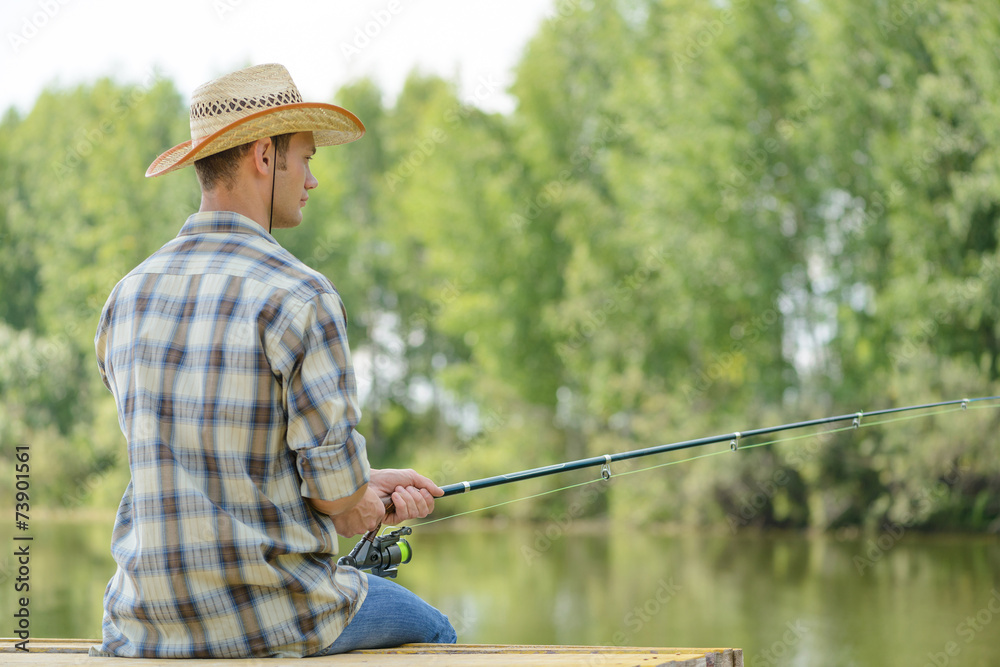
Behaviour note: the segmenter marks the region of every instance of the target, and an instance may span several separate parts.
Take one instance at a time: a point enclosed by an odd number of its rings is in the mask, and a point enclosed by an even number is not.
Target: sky
[[[510,112],[515,104],[506,91],[524,47],[544,19],[556,12],[556,0],[165,0],[156,3],[137,0],[1,0],[0,13],[0,111],[13,106],[26,113],[43,88],[72,86],[109,75],[121,82],[145,84],[160,76],[170,78],[186,98],[200,83],[250,64],[277,62],[287,67],[306,101],[336,101],[333,94],[342,85],[367,75],[376,80],[391,104],[412,69],[458,81],[460,98],[490,111]]]

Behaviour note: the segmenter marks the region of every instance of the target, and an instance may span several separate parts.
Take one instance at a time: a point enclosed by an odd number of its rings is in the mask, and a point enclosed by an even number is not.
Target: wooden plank
[[[382,655],[395,654],[423,654],[431,652],[438,654],[481,654],[498,653],[509,656],[540,653],[573,655],[588,654],[611,655],[650,655],[676,659],[679,654],[699,656],[705,658],[709,667],[743,667],[742,651],[738,649],[710,648],[617,647],[554,645],[473,645],[469,644],[445,645],[413,644],[391,649],[382,649],[376,652]],[[596,659],[594,664],[602,664]]]
[[[412,644],[390,649],[367,650],[320,658],[310,658],[308,663],[302,663],[300,659],[200,659],[196,660],[115,658],[114,667],[258,667],[262,664],[273,666],[343,667],[389,665],[413,665],[417,667],[428,665],[487,667],[506,665],[522,665],[526,667],[555,667],[584,664],[618,667],[644,666],[681,667],[743,667],[742,651],[738,649],[527,645],[465,644],[448,645],[427,644]],[[97,641],[80,639],[32,639],[28,645],[30,652],[16,651],[13,639],[2,639],[0,643],[3,665],[42,667],[72,667],[99,664],[100,658],[91,658],[86,654]]]
[[[674,659],[651,656],[634,656],[595,655],[592,660],[581,660],[581,655],[519,656],[513,658],[499,654],[487,655],[420,655],[408,656],[403,660],[377,655],[359,655],[350,653],[322,658],[308,658],[305,667],[375,667],[403,665],[418,667],[501,667],[513,665],[527,667],[575,667],[581,665],[597,665],[609,667],[709,667],[705,656],[678,656]],[[19,656],[11,656],[11,660],[5,663],[14,667],[24,666],[35,667],[79,667],[87,665],[111,664],[110,660],[106,662],[80,654],[72,658],[63,654],[44,654],[50,656],[43,661],[28,661]],[[265,661],[237,660],[202,660],[197,663],[185,661],[179,663],[193,667],[260,667]],[[180,664],[175,660],[146,660],[114,658],[114,665],[124,667],[167,667]],[[303,667],[302,659],[268,659],[265,664],[277,667]]]

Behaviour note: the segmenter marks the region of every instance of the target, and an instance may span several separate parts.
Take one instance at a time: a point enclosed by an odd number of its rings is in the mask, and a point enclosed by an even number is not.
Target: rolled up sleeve
[[[341,300],[334,294],[321,294],[302,307],[286,331],[283,340],[293,352],[294,362],[285,382],[285,403],[287,411],[287,444],[296,453],[296,464],[301,480],[301,494],[305,497],[323,500],[336,500],[352,495],[371,479],[364,437],[355,429],[361,416],[358,404],[356,380],[347,340],[346,318]]]

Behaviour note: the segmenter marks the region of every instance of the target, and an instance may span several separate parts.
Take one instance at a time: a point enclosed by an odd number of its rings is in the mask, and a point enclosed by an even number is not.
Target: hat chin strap
[[[273,209],[276,173],[277,169],[276,143],[272,137],[272,144],[274,148],[274,153],[272,163],[272,184],[270,200],[269,220],[268,227],[268,233],[270,234],[272,230],[273,218]]]

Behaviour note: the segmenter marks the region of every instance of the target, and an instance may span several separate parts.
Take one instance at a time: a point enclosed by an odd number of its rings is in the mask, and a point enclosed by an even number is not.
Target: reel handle
[[[402,536],[412,534],[412,529],[406,526],[379,537],[378,532],[381,528],[381,521],[376,527],[366,533],[349,554],[338,559],[337,565],[356,568],[363,571],[370,570],[372,574],[382,577],[395,578],[400,564],[408,563],[412,556],[412,548]],[[386,505],[386,513],[392,512],[394,506],[390,499]]]

